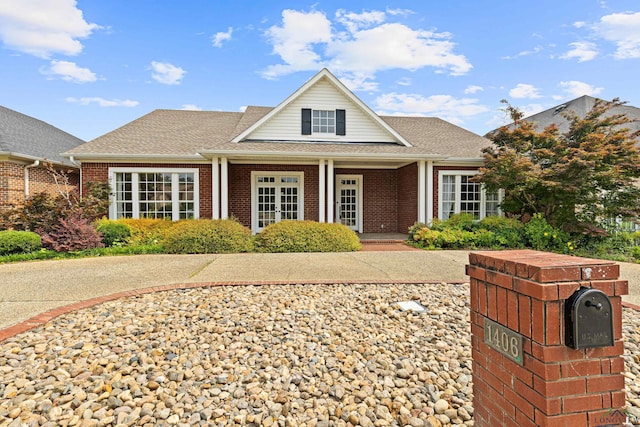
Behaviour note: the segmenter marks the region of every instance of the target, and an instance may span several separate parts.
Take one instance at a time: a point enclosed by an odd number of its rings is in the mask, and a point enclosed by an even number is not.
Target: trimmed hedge
[[[355,232],[342,224],[330,223],[321,223],[310,221],[283,221],[267,226],[256,238],[256,245],[258,250],[262,252],[280,253],[287,252],[347,252],[361,250],[361,244]]]
[[[248,252],[253,249],[253,242],[250,230],[234,220],[186,220],[175,223],[166,233],[163,243],[166,253],[175,254],[233,253]]]
[[[130,236],[128,242],[131,245],[156,245],[163,241],[167,233],[176,223],[170,220],[144,218],[140,219],[126,218],[122,218],[115,221],[115,222],[124,224],[130,229]]]
[[[42,247],[41,237],[37,233],[26,231],[4,230],[6,231],[0,231],[0,255],[2,256],[11,254],[28,253],[38,250]]]
[[[108,247],[116,245],[126,245],[131,235],[131,230],[129,226],[123,222],[105,219],[102,219],[97,222],[96,227],[97,231],[102,234],[102,242]]]

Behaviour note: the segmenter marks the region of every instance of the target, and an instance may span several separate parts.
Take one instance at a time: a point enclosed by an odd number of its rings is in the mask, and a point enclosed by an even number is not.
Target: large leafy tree
[[[583,231],[594,230],[605,220],[616,217],[637,218],[640,214],[640,191],[637,180],[640,176],[640,154],[635,144],[640,140],[640,132],[631,132],[627,126],[632,120],[625,115],[610,113],[611,108],[625,104],[616,99],[610,102],[597,100],[594,106],[583,118],[571,112],[563,113],[569,124],[569,130],[562,134],[554,124],[542,130],[536,130],[536,124],[523,119],[523,114],[516,108],[507,103],[506,112],[510,114],[514,124],[502,127],[489,136],[495,145],[484,149],[485,161],[476,180],[483,183],[488,191],[506,190],[502,207],[504,212],[517,215],[542,213],[551,224],[569,231]]]

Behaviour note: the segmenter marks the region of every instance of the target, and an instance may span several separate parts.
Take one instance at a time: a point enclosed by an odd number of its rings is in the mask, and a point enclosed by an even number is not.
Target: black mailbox
[[[582,287],[567,299],[565,305],[565,344],[575,349],[579,349],[610,346],[614,346],[612,305],[607,295],[600,290]]]

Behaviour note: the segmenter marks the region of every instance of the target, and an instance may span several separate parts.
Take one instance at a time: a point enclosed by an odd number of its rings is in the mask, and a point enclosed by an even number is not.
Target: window
[[[499,205],[501,200],[500,193],[488,193],[483,189],[481,184],[470,181],[471,177],[476,173],[465,171],[440,171],[439,176],[439,218],[443,220],[447,219],[452,215],[460,213],[468,213],[478,220],[490,215],[500,215]]]
[[[346,135],[346,112],[344,109],[328,110],[314,110],[307,108],[302,108],[302,122],[301,131],[302,135],[323,134],[337,135],[342,136]]]
[[[111,187],[115,189],[114,200],[110,209],[110,217],[114,219],[123,218],[148,218],[173,220],[198,218],[198,169],[171,170],[112,168],[110,172]]]

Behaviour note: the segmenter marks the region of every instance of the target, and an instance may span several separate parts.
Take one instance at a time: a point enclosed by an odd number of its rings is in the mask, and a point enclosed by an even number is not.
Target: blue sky
[[[276,106],[323,67],[327,67],[372,109],[381,114],[438,116],[482,135],[506,121],[500,100],[505,99],[527,113],[534,113],[585,94],[608,99],[618,97],[640,108],[640,3],[636,0],[603,0],[512,2],[499,0],[397,1],[353,1],[145,0],[1,0],[0,5],[0,104],[47,122],[85,140],[91,140],[157,108],[240,111],[248,105]]]

